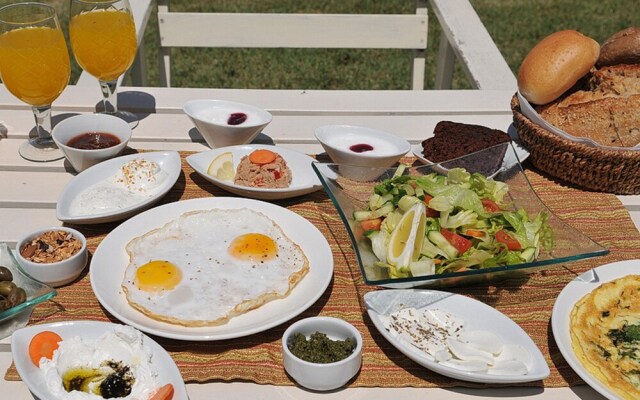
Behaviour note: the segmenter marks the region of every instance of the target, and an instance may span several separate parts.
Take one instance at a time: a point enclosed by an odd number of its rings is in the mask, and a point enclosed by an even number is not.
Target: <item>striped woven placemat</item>
[[[186,342],[153,337],[172,355],[186,382],[227,381],[240,380],[272,385],[294,385],[282,367],[280,338],[287,326],[295,320],[316,315],[334,316],[349,321],[359,329],[363,336],[363,364],[360,372],[348,385],[352,387],[447,387],[459,386],[482,387],[489,386],[460,381],[439,375],[414,363],[398,351],[379,334],[366,314],[362,301],[363,294],[376,288],[364,285],[348,235],[332,203],[323,190],[300,198],[274,202],[308,219],[324,234],[333,252],[335,271],[333,280],[326,292],[314,305],[293,320],[264,332],[241,338],[211,342]],[[611,250],[609,255],[550,267],[527,277],[448,290],[486,302],[510,317],[526,331],[542,351],[551,369],[550,377],[541,382],[533,382],[526,385],[552,387],[572,386],[583,383],[564,360],[554,342],[550,327],[551,311],[556,298],[563,287],[579,273],[606,263],[640,257],[640,236],[629,215],[615,195],[587,192],[558,184],[529,169],[526,174],[535,190],[548,207],[563,220]],[[119,322],[102,308],[93,294],[87,272],[76,283],[59,289],[57,297],[36,307],[29,324],[83,319]],[[183,155],[183,173],[174,187],[161,203],[211,196],[232,196],[199,177],[184,161]],[[74,226],[87,236],[90,253],[94,252],[102,239],[117,223],[91,226]],[[4,375],[6,380],[19,380],[13,364]]]

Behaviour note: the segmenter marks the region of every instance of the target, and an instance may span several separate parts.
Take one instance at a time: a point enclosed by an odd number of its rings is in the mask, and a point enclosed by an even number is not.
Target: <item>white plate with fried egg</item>
[[[159,344],[149,337],[142,334],[142,346],[134,350],[128,346],[126,341],[122,341],[106,349],[96,344],[95,351],[91,351],[92,343],[98,343],[97,339],[119,327],[126,329],[130,328],[108,322],[88,321],[64,321],[26,327],[14,332],[11,338],[11,344],[12,356],[18,373],[29,389],[38,398],[43,399],[54,398],[48,385],[55,384],[55,377],[48,375],[31,361],[29,354],[29,344],[34,336],[44,331],[50,331],[56,333],[62,340],[59,345],[58,351],[65,351],[62,343],[66,340],[81,340],[86,343],[88,351],[78,352],[76,347],[70,354],[58,354],[58,360],[68,360],[68,362],[60,361],[60,364],[80,365],[98,363],[102,360],[110,357],[109,350],[114,351],[113,357],[124,362],[125,357],[134,364],[139,363],[143,364],[138,372],[138,365],[131,365],[131,370],[136,378],[145,375],[144,379],[140,379],[136,391],[141,390],[151,392],[166,384],[172,384],[174,391],[173,400],[189,400],[185,385],[179,370],[170,355]],[[155,375],[155,383],[149,381],[144,369]],[[149,359],[138,353],[138,349],[142,349],[150,355]],[[64,370],[64,365],[54,365],[54,367]],[[118,348],[117,355],[114,349]]]
[[[167,204],[148,210],[122,223],[105,237],[93,255],[90,267],[91,285],[97,298],[107,311],[123,322],[154,335],[181,340],[213,341],[245,336],[260,332],[285,322],[301,313],[314,303],[324,293],[333,276],[333,256],[328,243],[320,231],[306,219],[291,211],[273,204],[256,200],[231,197],[218,197],[186,200]],[[232,317],[225,324],[209,326],[186,326],[161,320],[138,310],[131,305],[123,288],[123,282],[130,260],[126,250],[128,243],[151,232],[161,231],[169,222],[179,220],[182,216],[209,210],[223,210],[232,215],[240,215],[239,209],[249,209],[269,217],[304,253],[308,259],[308,272],[291,290],[286,297],[269,301],[257,308]],[[202,246],[212,246],[212,255],[228,251],[225,244],[234,240],[225,230],[202,226],[203,232],[182,232],[175,235],[176,239],[171,245],[176,249],[160,249],[164,252],[179,254],[184,260],[177,257],[174,262],[185,279],[181,280],[179,293],[192,290],[188,277],[193,275],[192,266],[206,265],[210,261],[194,259],[191,253],[184,254],[184,247],[194,248],[193,237],[202,237],[202,233],[208,236]],[[225,280],[225,274],[234,274],[233,269],[246,274],[245,265],[239,262],[226,261],[223,272],[202,275],[201,269],[196,270],[200,280],[208,280],[213,285],[222,285]],[[192,297],[192,306],[184,307],[186,313],[190,309],[198,310],[210,304],[206,292],[200,292],[200,283],[197,291],[202,295]],[[249,275],[245,282],[248,288],[264,284],[259,267],[255,271],[255,280]],[[246,225],[250,228],[253,221],[238,220],[238,224]],[[149,302],[155,301],[154,294],[149,293]],[[147,258],[152,261],[155,255],[151,254]]]
[[[224,147],[197,153],[186,157],[187,163],[201,176],[208,181],[223,189],[240,196],[262,200],[274,200],[291,198],[314,192],[323,187],[310,165],[316,160],[307,155],[290,149],[268,145],[258,145],[250,144]],[[231,153],[234,172],[236,171],[242,158],[256,150],[267,149],[280,155],[284,160],[291,171],[292,179],[289,187],[281,188],[250,187],[237,184],[230,180],[221,179],[208,173],[209,167],[213,160],[220,155],[227,152]]]
[[[173,187],[181,173],[181,159],[177,151],[159,151],[127,155],[104,161],[89,168],[76,175],[65,187],[57,200],[56,213],[59,221],[77,224],[105,223],[125,219],[143,210],[158,201]]]
[[[527,333],[511,319],[494,308],[474,299],[461,295],[442,291],[414,289],[404,290],[381,290],[367,293],[364,298],[368,313],[374,325],[383,336],[387,340],[403,354],[418,364],[440,374],[460,380],[483,383],[517,383],[541,380],[550,375],[550,370],[541,352]],[[436,361],[434,356],[412,344],[406,333],[394,334],[386,328],[389,316],[409,307],[419,311],[433,313],[438,321],[444,323],[447,314],[457,320],[458,327],[450,331],[453,337],[463,332],[471,332],[488,333],[493,338],[490,343],[477,348],[487,347],[491,349],[498,343],[498,350],[493,350],[494,362],[503,361],[509,362],[518,361],[526,366],[526,374],[512,374],[509,370],[514,368],[507,366],[501,371],[492,371],[491,366],[484,370],[470,368],[463,361],[477,361],[479,356],[485,354],[489,350],[483,349],[482,354],[474,354],[473,349],[461,349],[468,353],[464,360],[453,360],[460,353],[454,352],[451,360],[456,362]],[[443,325],[436,328],[416,329],[415,332],[424,334],[422,340],[430,340],[430,329],[443,330],[448,328]]]

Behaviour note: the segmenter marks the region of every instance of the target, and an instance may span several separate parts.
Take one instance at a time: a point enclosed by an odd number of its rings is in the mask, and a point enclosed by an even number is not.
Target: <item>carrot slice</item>
[[[379,231],[381,226],[382,220],[382,218],[376,218],[378,219],[374,219],[364,220],[360,222],[360,223],[362,227],[365,232],[373,230],[375,231]]]
[[[477,238],[482,238],[485,236],[485,232],[481,230],[471,229],[467,229],[463,234]]]
[[[249,159],[252,163],[261,165],[266,164],[273,162],[276,158],[276,153],[269,150],[264,149],[260,149],[254,151],[250,154]]]
[[[39,367],[39,362],[42,357],[50,359],[53,357],[53,353],[58,347],[58,343],[63,340],[59,335],[51,331],[44,331],[35,335],[32,339],[29,345],[29,349],[28,349],[30,358],[35,365]]]
[[[166,384],[156,391],[149,399],[150,400],[171,400],[173,397],[174,393],[174,389],[173,385],[169,383],[170,384]]]

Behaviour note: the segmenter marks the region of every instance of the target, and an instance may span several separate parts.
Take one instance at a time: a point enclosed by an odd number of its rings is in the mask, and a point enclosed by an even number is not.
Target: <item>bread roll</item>
[[[607,39],[602,45],[600,55],[597,62],[597,66],[608,66],[620,64],[635,64],[640,63],[640,28],[636,27],[631,27],[616,33]]]
[[[565,30],[551,34],[538,43],[527,55],[521,65],[518,75],[518,87],[521,94],[531,103],[539,105],[548,103],[556,99],[570,88],[594,66],[599,55],[600,47],[596,41],[574,30]]]

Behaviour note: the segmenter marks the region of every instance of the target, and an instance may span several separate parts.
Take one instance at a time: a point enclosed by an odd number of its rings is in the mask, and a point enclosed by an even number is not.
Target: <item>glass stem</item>
[[[112,81],[100,81],[100,85],[103,96],[103,100],[104,112],[110,114],[114,114],[118,112],[117,99],[117,79]]]
[[[35,119],[37,135],[38,135],[36,141],[40,144],[46,145],[54,142],[51,136],[51,105],[47,105],[45,106],[33,106],[32,108]]]

